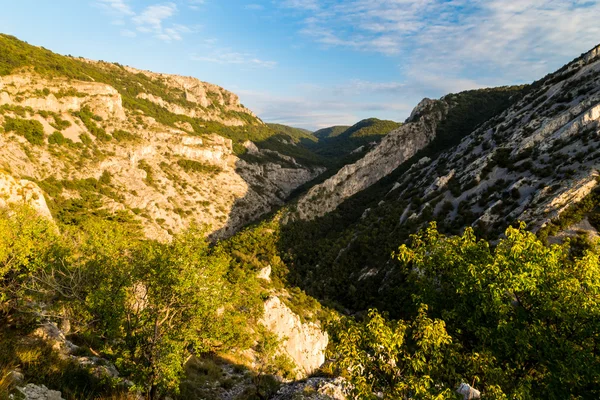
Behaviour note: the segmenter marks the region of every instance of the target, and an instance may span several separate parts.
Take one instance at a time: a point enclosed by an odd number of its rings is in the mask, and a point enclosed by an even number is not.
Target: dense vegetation
[[[363,120],[350,127],[342,127],[338,126],[315,132],[315,136],[319,139],[317,143],[306,143],[305,145],[316,153],[329,159],[339,160],[348,155],[353,151],[362,146],[374,142],[378,142],[384,136],[402,124],[392,121],[381,120],[374,118]]]
[[[413,237],[411,246],[404,245],[395,253],[396,265],[410,283],[404,289],[412,300],[403,311],[405,321],[390,321],[373,309],[363,321],[343,320],[334,330],[336,347],[332,350],[338,367],[354,384],[354,396],[361,399],[379,398],[372,393],[382,393],[384,398],[450,398],[454,389],[463,381],[476,386],[486,399],[542,399],[597,398],[600,393],[600,355],[598,348],[600,301],[600,254],[596,248],[574,258],[567,244],[548,247],[533,235],[520,228],[509,228],[504,239],[493,249],[487,241],[478,240],[470,228],[462,236],[448,237],[441,235],[433,224],[429,229]]]
[[[405,300],[392,285],[396,278],[394,273],[386,274],[385,266],[389,264],[389,254],[401,243],[407,241],[410,235],[431,221],[436,220],[441,231],[447,233],[457,233],[474,220],[466,220],[461,223],[447,223],[443,212],[437,215],[425,213],[419,218],[404,222],[400,222],[403,211],[409,206],[417,210],[424,201],[419,191],[409,191],[401,198],[389,193],[396,182],[407,173],[411,166],[424,157],[435,158],[458,143],[478,126],[503,111],[519,97],[520,87],[468,91],[446,96],[450,109],[437,128],[437,136],[432,143],[402,165],[391,174],[367,189],[348,199],[333,212],[312,221],[297,221],[282,228],[281,251],[289,255],[290,271],[290,282],[301,287],[316,298],[337,302],[353,310],[362,310],[375,306],[399,318],[397,311]],[[378,272],[373,274],[357,283],[357,278],[370,271]],[[313,279],[318,264],[320,279]],[[363,217],[365,209],[371,210]]]
[[[27,378],[61,390],[66,397],[78,399],[90,398],[116,390],[107,378],[97,379],[83,368],[66,361],[51,366],[56,357],[40,342],[33,342],[25,336],[35,328],[40,318],[69,323],[71,340],[80,345],[79,351],[87,351],[114,362],[122,375],[134,383],[133,389],[146,393],[152,398],[178,392],[186,358],[190,355],[252,347],[255,338],[252,327],[259,316],[263,293],[253,271],[245,262],[237,261],[221,246],[209,247],[202,231],[191,230],[167,244],[143,240],[137,231],[128,229],[126,225],[90,215],[77,226],[62,226],[60,235],[54,225],[26,208],[19,207],[0,211],[0,298],[1,340],[0,365],[4,376],[9,368],[19,367]]]

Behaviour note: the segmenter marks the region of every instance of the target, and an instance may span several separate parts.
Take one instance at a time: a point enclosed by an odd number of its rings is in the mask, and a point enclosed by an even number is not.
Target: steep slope
[[[119,65],[61,56],[44,49],[31,46],[12,37],[0,35],[0,161],[0,165],[16,179],[27,178],[39,184],[45,192],[50,209],[59,223],[76,224],[85,213],[97,214],[106,218],[114,216],[140,226],[149,238],[164,238],[193,224],[205,224],[215,236],[227,235],[282,203],[292,190],[324,171],[312,153],[298,151],[296,144],[280,142],[274,151],[260,145],[277,135],[276,131],[266,126],[250,111],[241,105],[237,96],[217,86],[192,78],[142,71]],[[250,140],[259,143],[252,157],[244,160],[235,155],[247,152],[245,145],[252,146]]]
[[[589,194],[595,186],[600,148],[598,125],[600,101],[600,59],[596,48],[539,81],[525,88],[520,96],[513,99],[514,104],[480,126],[473,119],[470,130],[463,113],[470,107],[461,107],[460,118],[451,118],[452,112],[447,113],[448,123],[440,123],[435,140],[392,173],[369,188],[348,199],[332,212],[311,222],[296,222],[287,226],[282,249],[293,250],[292,280],[319,297],[336,299],[349,307],[361,309],[375,305],[390,311],[407,299],[402,296],[402,273],[389,268],[390,254],[414,232],[435,220],[442,232],[457,233],[466,226],[473,225],[483,237],[497,238],[506,226],[518,220],[524,220],[535,231]],[[317,269],[325,282],[314,283],[310,278]],[[342,189],[352,185],[340,178],[338,184]],[[320,210],[312,210],[304,216],[321,215]],[[309,202],[303,204],[301,199],[299,207],[310,207]],[[461,94],[444,97],[445,102]],[[353,176],[369,176],[366,171]],[[328,209],[328,202],[322,201],[322,207]]]
[[[406,123],[385,136],[380,143],[355,163],[346,165],[334,175],[321,184],[313,187],[308,193],[298,200],[294,217],[305,219],[313,219],[333,210],[346,199],[369,187],[393,171],[435,140],[433,147],[437,148],[451,143],[477,125],[501,110],[509,103],[509,98],[519,89],[506,89],[502,88],[494,91],[467,92],[454,96],[450,95],[438,100],[424,99],[413,111]],[[470,107],[476,107],[484,101],[488,103],[465,121],[463,113],[471,113]],[[360,134],[361,129],[349,128],[350,134]],[[461,120],[460,126],[454,126],[456,120]]]

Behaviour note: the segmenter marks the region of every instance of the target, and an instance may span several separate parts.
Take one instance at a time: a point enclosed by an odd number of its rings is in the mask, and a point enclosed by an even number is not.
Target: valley
[[[129,399],[280,399],[463,398],[457,389],[467,387],[485,399],[528,398],[595,398],[600,394],[598,341],[600,314],[600,207],[598,167],[600,156],[600,46],[531,84],[470,90],[422,100],[403,123],[369,117],[351,126],[332,126],[315,132],[262,121],[230,91],[194,78],[146,71],[114,63],[60,55],[0,33],[0,398]]]

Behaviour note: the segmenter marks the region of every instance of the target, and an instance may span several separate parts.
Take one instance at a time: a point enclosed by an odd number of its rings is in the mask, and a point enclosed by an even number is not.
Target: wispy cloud
[[[208,54],[203,55],[193,54],[189,57],[195,61],[200,61],[221,64],[228,64],[243,65],[249,67],[274,68],[278,63],[274,61],[268,61],[260,59],[251,54],[232,51],[228,49],[222,49],[216,50],[216,49]]]
[[[341,2],[325,0],[287,0],[280,3],[281,7],[303,13],[301,34],[326,47],[343,47],[360,51],[375,52],[391,56],[400,55],[407,69],[432,75],[459,78],[466,72],[477,69],[492,76],[519,79],[533,79],[558,61],[572,54],[576,45],[582,52],[600,40],[600,0],[407,0],[352,0]]]
[[[177,15],[179,10],[176,3],[170,2],[150,5],[138,12],[133,9],[126,0],[98,0],[96,4],[114,17],[113,23],[120,26],[127,25],[131,26],[120,30],[121,36],[132,38],[137,36],[136,32],[144,34],[150,34],[156,38],[166,42],[179,41],[183,39],[183,35],[194,32],[194,28],[184,25],[171,22],[167,23]],[[190,4],[200,5],[204,3],[204,0],[190,0]]]
[[[120,16],[131,16],[135,14],[131,8],[126,2],[125,0],[98,0],[97,4],[101,7],[108,11],[119,15]]]

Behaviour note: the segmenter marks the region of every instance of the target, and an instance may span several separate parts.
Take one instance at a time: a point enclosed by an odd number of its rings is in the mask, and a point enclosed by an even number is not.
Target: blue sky
[[[476,88],[529,82],[539,78],[600,43],[600,0],[177,0],[167,1],[153,0],[21,0],[4,2],[0,16],[0,31],[60,53],[116,62],[154,71],[188,75],[222,86],[240,95],[241,101],[266,121],[313,129],[339,124],[352,124],[363,118],[374,117],[403,121],[422,97],[439,97],[447,93]]]

